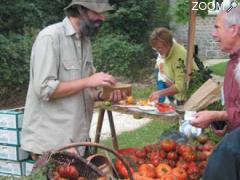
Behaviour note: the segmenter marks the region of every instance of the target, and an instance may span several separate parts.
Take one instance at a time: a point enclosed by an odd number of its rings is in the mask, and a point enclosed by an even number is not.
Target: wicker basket
[[[54,167],[58,166],[59,165],[74,165],[77,169],[79,173],[82,177],[84,177],[89,180],[94,180],[100,177],[106,176],[106,174],[99,169],[96,165],[90,162],[82,157],[75,154],[64,151],[70,148],[75,148],[79,146],[85,146],[96,147],[107,151],[111,153],[121,160],[123,164],[126,168],[128,172],[130,180],[134,180],[127,162],[123,157],[123,156],[116,151],[102,145],[96,143],[88,142],[81,142],[77,143],[73,143],[55,150],[51,151],[50,155],[48,152],[47,162],[50,162],[56,165],[50,168],[49,167],[47,174],[47,179],[52,180],[54,175],[53,173]],[[45,160],[40,159],[41,165],[46,164],[46,162],[42,164],[42,162],[46,160],[46,158],[47,157],[43,157]],[[36,165],[35,168],[37,168]]]

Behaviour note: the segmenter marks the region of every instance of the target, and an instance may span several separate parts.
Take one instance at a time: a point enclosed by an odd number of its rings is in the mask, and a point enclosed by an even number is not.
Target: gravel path
[[[133,118],[133,116],[131,115],[115,112],[113,112],[113,118],[117,135],[118,135],[123,132],[127,131],[131,131],[135,129],[139,128],[145,125],[151,121],[151,120],[147,118],[137,119]],[[101,139],[105,139],[111,136],[110,126],[109,123],[107,113],[105,113],[104,118],[103,124],[102,128]],[[94,139],[96,130],[98,115],[98,111],[95,111],[93,116],[92,123],[90,131],[90,136],[93,141]]]

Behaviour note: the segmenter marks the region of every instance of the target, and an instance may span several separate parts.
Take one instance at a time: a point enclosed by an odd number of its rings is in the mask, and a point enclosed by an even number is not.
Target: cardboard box
[[[0,173],[0,178],[1,180],[1,176],[6,177],[11,177],[13,180],[13,177],[16,177],[18,179],[22,177],[23,176],[9,174]]]
[[[0,127],[0,144],[9,145],[15,145],[19,146],[20,144],[20,131],[15,129],[1,129]]]
[[[25,175],[27,176],[31,174],[35,161],[31,160],[27,160],[23,162],[25,162]]]
[[[116,85],[111,87],[103,87],[103,97],[104,99],[108,99],[112,91],[116,90],[120,90],[121,92],[125,92],[127,96],[130,96],[131,94],[132,88],[131,84],[116,83]]]
[[[2,174],[11,175],[16,176],[14,175],[21,176],[25,175],[24,172],[25,174],[25,169],[24,162],[18,162],[12,161],[0,160],[0,173]]]
[[[21,129],[22,125],[23,113],[23,108],[18,108],[20,109],[15,109],[1,110],[0,113],[0,127],[3,128],[17,129]]]
[[[21,147],[17,146],[12,146],[0,145],[0,159],[10,160],[17,161],[24,160],[28,158],[29,157],[29,153],[19,148]]]

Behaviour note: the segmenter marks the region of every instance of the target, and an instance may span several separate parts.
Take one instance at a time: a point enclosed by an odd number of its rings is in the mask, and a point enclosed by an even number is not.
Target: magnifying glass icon
[[[226,10],[227,13],[231,11],[232,9],[237,7],[238,5],[239,4],[235,1],[232,1],[229,8]]]

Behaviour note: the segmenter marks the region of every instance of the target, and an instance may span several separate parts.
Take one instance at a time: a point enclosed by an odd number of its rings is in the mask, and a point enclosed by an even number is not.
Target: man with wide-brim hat
[[[111,6],[110,6],[107,0],[72,0],[72,1],[68,6],[64,8],[66,10],[71,7],[75,5],[80,5],[85,7],[91,10],[96,12],[101,13],[115,9]]]
[[[117,82],[111,74],[101,72],[97,73],[94,70],[90,38],[93,33],[105,19],[104,12],[112,9],[107,0],[93,0],[89,1],[83,0],[73,0],[70,5],[65,8],[66,16],[62,22],[51,25],[43,29],[38,35],[34,43],[31,54],[30,73],[30,79],[28,93],[26,101],[21,138],[21,148],[35,155],[41,155],[43,152],[63,146],[72,142],[89,141],[89,133],[93,112],[94,100],[102,100],[102,94],[96,92],[96,87],[111,86]],[[127,96],[119,91],[114,91],[108,100],[113,101],[119,101]],[[79,152],[83,155],[85,149],[81,148]]]

